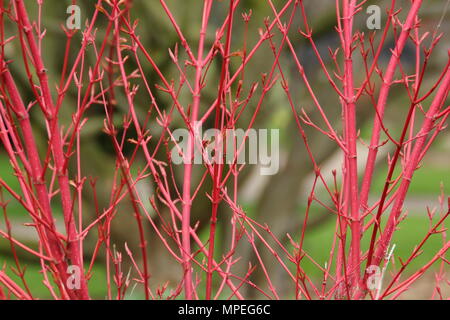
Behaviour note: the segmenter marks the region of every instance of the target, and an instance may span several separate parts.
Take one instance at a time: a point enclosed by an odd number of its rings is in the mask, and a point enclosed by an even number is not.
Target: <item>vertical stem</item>
[[[206,292],[206,299],[210,301],[212,288],[212,280],[215,238],[218,208],[220,201],[221,180],[222,176],[223,166],[220,158],[219,163],[214,162],[214,168],[212,200],[212,208],[209,240],[208,265],[207,269]],[[221,126],[219,124],[223,100],[225,100],[225,83],[228,75],[229,57],[231,41],[231,34],[233,22],[233,15],[234,11],[233,8],[234,0],[230,0],[230,5],[228,19],[228,24],[225,48],[223,55],[223,61],[220,81],[218,93],[218,100],[216,106],[215,128],[219,130]],[[215,153],[216,158],[221,151],[221,147],[225,142],[219,143],[219,137],[215,137],[215,144],[216,148]]]
[[[124,157],[119,146],[116,141],[113,141],[115,151],[120,161],[120,167],[128,189],[130,198],[138,228],[141,251],[143,262],[143,281],[145,293],[145,298],[149,300],[149,289],[148,282],[149,278],[147,252],[147,248],[141,215],[137,200],[136,191],[131,182],[132,178],[127,160]],[[120,43],[120,35],[121,25],[119,21],[120,10],[118,6],[118,1],[116,1],[114,5],[114,15],[117,15],[114,20],[115,28],[114,39],[119,68],[123,79],[126,97],[133,122],[134,123],[138,139],[140,145],[145,146],[146,144],[145,137],[137,116],[135,110],[131,92],[130,91],[130,84],[128,81],[125,68],[125,62],[122,56],[122,49]]]
[[[450,66],[447,65],[447,69],[446,74],[436,95],[425,117],[424,123],[417,135],[417,139],[413,151],[404,171],[401,183],[399,187],[398,194],[393,206],[387,223],[384,231],[381,236],[380,243],[375,251],[372,264],[378,265],[383,258],[390,241],[402,209],[405,198],[411,182],[412,177],[418,165],[429,134],[432,130],[438,113],[449,94],[450,86]]]
[[[406,21],[403,25],[402,31],[397,41],[391,57],[385,75],[384,73],[382,84],[378,98],[376,109],[377,114],[374,118],[374,123],[368,157],[366,163],[364,176],[362,181],[361,192],[361,207],[363,210],[367,207],[367,203],[374,171],[379,146],[380,134],[382,127],[381,121],[383,120],[387,101],[390,89],[396,69],[404,48],[415,22],[417,15],[422,3],[422,0],[416,0],[413,3],[407,17]]]
[[[195,128],[193,127],[198,118],[202,85],[201,81],[204,64],[203,55],[206,32],[212,5],[212,0],[205,0],[204,5],[201,30],[200,31],[197,59],[195,65],[196,72],[195,75],[195,85],[193,97],[193,101],[190,119],[190,133],[188,141],[187,155],[185,159],[183,193],[182,224],[182,240],[184,267],[184,277],[185,297],[188,301],[193,298],[193,290],[191,261],[191,251],[190,222],[192,201],[191,196],[192,164],[194,155],[195,141]]]
[[[23,135],[23,139],[31,171],[32,181],[37,193],[37,198],[42,209],[42,214],[49,226],[50,230],[45,229],[45,239],[42,240],[44,246],[55,260],[54,264],[59,274],[62,283],[58,284],[62,290],[62,295],[65,295],[65,283],[67,279],[67,265],[63,257],[63,251],[59,240],[57,234],[50,203],[50,197],[43,176],[42,166],[28,113],[17,88],[4,60],[2,60],[2,71],[1,80],[10,96],[11,102],[15,109]],[[68,293],[69,297],[75,297],[70,290]]]
[[[32,33],[33,28],[29,20],[26,9],[22,0],[16,0],[16,7],[18,18],[24,29],[25,34],[27,38],[30,51],[39,80],[41,87],[45,107],[48,115],[48,120],[50,127],[50,141],[57,172],[65,223],[67,233],[68,249],[71,262],[82,270],[81,275],[81,288],[77,292],[82,299],[89,299],[86,281],[80,251],[81,241],[78,237],[72,210],[72,200],[69,181],[67,171],[64,167],[65,161],[65,154],[63,148],[63,143],[58,123],[58,112],[54,105],[49,87],[47,73],[38,47]]]
[[[356,147],[357,139],[356,116],[356,110],[353,73],[352,47],[353,33],[352,28],[355,9],[355,0],[344,0],[343,21],[343,26],[344,54],[345,58],[344,71],[345,86],[344,117],[346,146],[347,148],[345,166],[345,172],[347,184],[346,192],[348,192],[347,196],[348,202],[347,206],[350,210],[347,209],[347,217],[351,217],[351,222],[350,226],[352,235],[350,253],[349,266],[350,282],[352,286],[358,286],[360,277],[360,252],[361,226],[359,210],[358,180],[357,163],[357,151]]]

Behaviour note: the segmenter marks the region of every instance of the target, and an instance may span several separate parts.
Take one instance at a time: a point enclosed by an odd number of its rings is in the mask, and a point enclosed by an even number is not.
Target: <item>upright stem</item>
[[[72,200],[68,175],[66,169],[64,169],[65,157],[61,135],[58,123],[58,110],[55,108],[49,87],[47,73],[38,47],[32,33],[33,28],[29,20],[26,9],[22,0],[16,0],[16,7],[18,18],[23,27],[28,43],[30,51],[39,80],[41,87],[43,99],[48,116],[48,120],[50,128],[50,141],[57,172],[65,223],[66,225],[68,248],[70,258],[72,263],[83,270],[82,260],[80,248],[81,244],[77,232],[72,210]],[[81,273],[81,289],[76,291],[82,299],[89,299],[86,281],[83,271]]]
[[[386,71],[384,75],[377,103],[376,110],[377,114],[374,118],[374,121],[368,157],[366,162],[365,171],[361,188],[361,209],[364,210],[367,208],[367,203],[376,162],[379,145],[380,135],[382,127],[382,122],[384,118],[384,114],[389,93],[397,66],[411,31],[413,27],[423,0],[416,0],[413,3],[403,27],[400,35],[396,43],[395,49],[393,51]]]
[[[145,293],[145,298],[149,300],[149,288],[148,284],[149,278],[147,252],[147,247],[145,237],[144,228],[139,207],[138,204],[136,191],[131,182],[132,178],[130,171],[129,165],[123,155],[119,146],[116,141],[113,141],[116,154],[119,157],[121,170],[127,186],[136,221],[138,227],[140,246],[143,262],[143,281]],[[122,49],[120,43],[120,29],[121,25],[119,21],[120,10],[118,6],[118,1],[116,1],[114,5],[114,15],[118,15],[114,21],[115,27],[114,40],[114,44],[116,51],[118,61],[118,65],[124,82],[124,90],[133,122],[135,126],[139,144],[143,146],[146,145],[145,137],[136,113],[130,89],[130,83],[128,82],[125,67],[125,62],[122,56]]]
[[[198,118],[202,86],[202,74],[204,63],[203,59],[205,38],[212,5],[212,0],[205,0],[204,5],[201,30],[200,31],[197,59],[195,65],[195,85],[190,120],[190,133],[188,141],[187,152],[185,156],[183,193],[182,220],[182,240],[184,276],[185,298],[189,300],[193,299],[193,285],[192,280],[190,232],[190,222],[192,201],[191,196],[192,164],[195,147],[195,128],[193,127]]]
[[[6,63],[2,59],[2,74],[1,78],[9,95],[19,121],[23,136],[24,143],[30,165],[32,180],[37,193],[37,198],[44,217],[50,229],[44,228],[45,239],[42,239],[43,245],[47,249],[49,254],[55,260],[54,264],[61,278],[62,283],[58,284],[62,291],[62,296],[66,295],[65,289],[65,285],[67,278],[67,265],[63,257],[63,250],[60,242],[58,238],[50,203],[50,198],[43,176],[43,170],[32,128],[27,110],[11,75],[8,69],[6,69]],[[75,297],[74,293],[70,291],[66,293],[71,297]]]
[[[210,227],[209,244],[206,289],[206,299],[210,301],[212,288],[212,282],[214,251],[218,208],[220,201],[220,195],[223,166],[220,158],[219,163],[214,162],[214,168],[212,200],[211,223]],[[234,0],[230,0],[230,5],[228,19],[228,24],[225,48],[223,55],[223,61],[220,81],[218,93],[218,100],[216,106],[215,128],[219,129],[224,126],[220,126],[219,123],[221,116],[222,103],[225,98],[225,87],[226,79],[228,75],[229,57],[231,41],[231,34],[233,22],[233,16],[234,10],[233,8]],[[221,146],[224,143],[219,143],[221,137],[215,137],[215,147],[216,145],[215,156],[221,153]]]
[[[387,223],[385,229],[382,234],[378,247],[375,251],[372,264],[374,265],[378,265],[385,255],[386,250],[389,244],[398,221],[414,172],[417,168],[429,134],[432,130],[436,120],[436,116],[439,112],[449,93],[450,87],[450,67],[448,64],[446,74],[436,95],[425,117],[424,123],[417,135],[417,137],[412,154],[403,172],[403,175],[396,199],[393,206]]]
[[[345,166],[345,172],[347,184],[346,192],[348,192],[347,197],[349,202],[346,206],[350,208],[350,215],[347,209],[347,217],[351,216],[351,224],[350,226],[352,235],[349,264],[350,281],[352,285],[358,285],[360,277],[360,252],[361,226],[359,210],[358,183],[357,160],[357,152],[356,145],[357,139],[356,116],[356,109],[354,89],[352,52],[353,50],[352,46],[353,34],[352,29],[355,6],[355,0],[344,0],[343,21],[343,32],[345,64],[344,67],[345,88],[344,92],[345,96],[344,107],[345,136],[347,148]]]

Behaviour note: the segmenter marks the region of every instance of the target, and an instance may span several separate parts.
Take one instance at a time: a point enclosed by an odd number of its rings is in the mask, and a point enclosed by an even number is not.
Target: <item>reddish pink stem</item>
[[[446,74],[436,95],[427,113],[423,124],[417,136],[413,151],[404,171],[398,194],[396,200],[393,205],[387,224],[381,236],[380,242],[374,254],[373,263],[374,265],[378,265],[385,255],[386,250],[389,244],[396,225],[400,216],[405,198],[411,182],[412,177],[419,163],[423,149],[426,143],[428,136],[432,130],[436,119],[436,116],[439,112],[449,93],[450,87],[450,67],[447,66]]]
[[[351,275],[350,280],[354,287],[358,285],[360,277],[360,254],[361,224],[359,210],[358,183],[357,158],[357,152],[356,145],[357,139],[355,94],[354,90],[352,49],[353,37],[352,27],[356,1],[352,0],[344,0],[343,17],[343,26],[344,52],[345,62],[344,66],[345,94],[344,108],[345,134],[347,151],[346,152],[345,170],[347,185],[346,193],[348,192],[347,198],[350,203],[346,206],[350,208],[350,212],[347,213],[347,217],[351,217],[351,222],[350,226],[352,235],[351,244],[351,255],[348,267]]]
[[[386,71],[383,76],[383,80],[378,99],[376,110],[378,115],[374,117],[374,121],[370,145],[368,157],[366,163],[364,176],[362,181],[360,200],[361,198],[361,207],[363,210],[367,207],[367,203],[372,181],[379,147],[382,124],[387,103],[389,93],[397,66],[411,31],[414,26],[418,13],[422,3],[422,0],[414,1],[403,26],[402,31],[397,41],[391,57]]]

